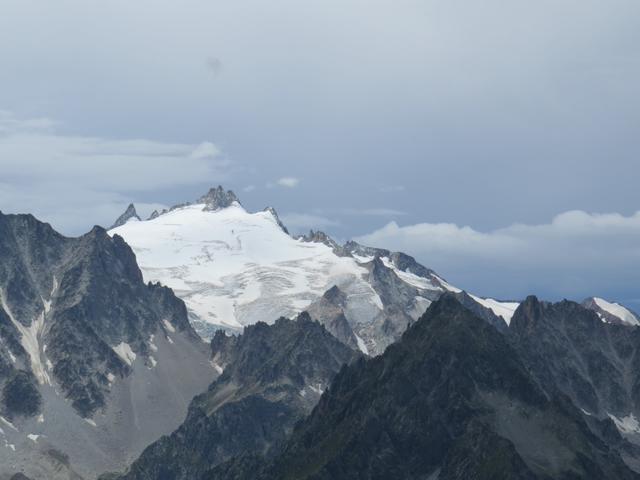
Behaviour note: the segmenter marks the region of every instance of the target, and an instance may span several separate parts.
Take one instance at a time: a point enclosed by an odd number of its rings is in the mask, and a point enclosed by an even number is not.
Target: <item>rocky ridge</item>
[[[139,454],[144,446],[178,425],[192,396],[204,389],[215,373],[208,362],[209,352],[190,325],[184,303],[169,289],[158,284],[145,284],[132,251],[120,236],[110,236],[99,226],[80,238],[66,238],[30,215],[0,215],[0,389],[0,473],[11,471],[48,478],[73,478],[77,475],[94,475],[102,469],[123,465]],[[183,369],[187,372],[173,379],[175,372]],[[68,458],[61,465],[59,458]]]

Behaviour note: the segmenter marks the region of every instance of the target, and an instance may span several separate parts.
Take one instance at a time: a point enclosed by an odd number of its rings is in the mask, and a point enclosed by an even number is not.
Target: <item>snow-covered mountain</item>
[[[172,288],[186,303],[192,323],[203,338],[211,337],[217,328],[239,333],[245,326],[261,321],[271,323],[282,316],[291,318],[320,300],[325,292],[336,286],[343,294],[345,299],[339,309],[352,331],[358,346],[366,353],[377,354],[398,338],[410,323],[414,321],[445,291],[461,292],[431,270],[419,264],[410,255],[362,246],[354,242],[339,245],[320,231],[301,238],[290,237],[273,208],[251,213],[245,210],[234,193],[218,186],[195,202],[179,205],[143,221],[129,215],[129,221],[109,231],[111,235],[120,235],[133,249],[146,281],[159,282]],[[472,297],[491,312],[508,322],[517,304]],[[316,305],[313,310],[328,329],[332,320],[322,313],[322,307]]]
[[[601,320],[608,323],[615,323],[636,326],[640,325],[640,317],[630,310],[618,303],[608,301],[598,297],[592,297],[583,301],[583,306],[596,312]]]

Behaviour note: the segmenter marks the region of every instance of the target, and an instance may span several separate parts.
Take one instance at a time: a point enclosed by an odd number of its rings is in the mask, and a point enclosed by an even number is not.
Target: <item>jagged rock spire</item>
[[[211,188],[206,195],[200,197],[197,201],[198,204],[205,203],[204,211],[212,211],[217,210],[231,206],[234,202],[241,203],[233,191],[229,190],[225,191],[221,185],[216,188]]]
[[[139,221],[141,220],[136,211],[135,207],[132,202],[127,208],[123,214],[119,217],[109,229],[116,228],[127,223],[130,219],[134,218]]]
[[[308,234],[300,237],[303,241],[307,242],[322,243],[330,247],[335,250],[341,248],[336,241],[323,231],[319,231],[310,230]]]

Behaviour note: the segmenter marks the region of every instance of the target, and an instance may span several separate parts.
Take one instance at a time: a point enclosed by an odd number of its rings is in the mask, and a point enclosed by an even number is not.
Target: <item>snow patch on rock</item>
[[[608,313],[620,319],[623,323],[636,326],[640,325],[640,321],[633,313],[623,306],[617,303],[613,302],[609,302],[601,298],[595,297],[593,299],[597,306]],[[600,316],[601,320],[603,317],[601,314]]]
[[[406,272],[401,270],[394,265],[388,257],[382,257],[381,259],[384,265],[389,268],[403,281],[408,284],[421,290],[427,290],[442,291],[442,286],[433,283],[430,279],[418,276],[410,272]]]
[[[163,319],[163,323],[167,331],[171,333],[175,333],[175,329],[173,325],[166,319]]]
[[[129,365],[132,366],[136,358],[136,354],[133,351],[128,343],[122,342],[114,347],[112,347],[118,356]]]
[[[44,329],[45,315],[50,307],[50,302],[44,302],[44,309],[36,318],[32,320],[30,325],[26,327],[15,318],[9,306],[6,301],[5,292],[0,290],[0,303],[3,309],[20,334],[21,336],[21,343],[25,351],[29,354],[32,370],[37,379],[40,384],[51,384],[50,378],[45,365],[42,361],[43,354],[42,354],[39,342]],[[54,278],[54,289],[53,294],[57,286]]]
[[[503,318],[508,326],[510,323],[513,315],[520,304],[517,302],[502,302],[489,298],[483,298],[472,295],[470,295],[476,302],[485,307],[493,311],[494,314]]]
[[[357,345],[360,351],[362,351],[365,355],[369,355],[369,351],[364,341],[361,337],[354,333],[354,335],[356,339]]]
[[[626,434],[640,433],[640,424],[637,419],[633,413],[621,418],[615,416],[609,413],[608,415],[613,421],[618,429],[621,433]]]
[[[0,422],[1,422],[6,426],[17,432],[18,430],[13,423],[1,416],[0,417]]]

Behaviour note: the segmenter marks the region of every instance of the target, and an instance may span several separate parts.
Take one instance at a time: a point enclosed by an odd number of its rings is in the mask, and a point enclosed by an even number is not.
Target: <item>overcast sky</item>
[[[0,17],[0,211],[32,212],[66,234],[78,235],[96,224],[109,225],[131,200],[143,211],[195,198],[218,182],[235,190],[249,210],[273,205],[293,231],[321,228],[341,240],[354,237],[374,245],[405,250],[458,286],[483,295],[514,299],[533,292],[550,299],[598,294],[640,308],[640,152],[640,3],[636,0],[437,1],[429,0],[216,1],[60,1],[4,0]]]

